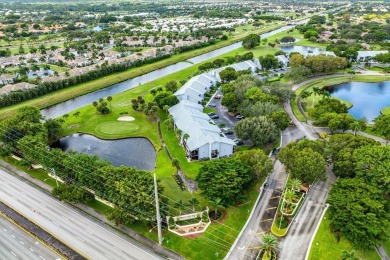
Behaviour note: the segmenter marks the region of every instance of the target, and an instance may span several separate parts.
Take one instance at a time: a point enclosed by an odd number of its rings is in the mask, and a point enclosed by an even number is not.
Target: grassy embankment
[[[347,239],[342,236],[338,243],[336,234],[332,233],[329,226],[330,224],[330,219],[329,221],[326,213],[325,216],[322,220],[318,230],[313,241],[309,255],[309,260],[328,259],[341,259],[342,252],[345,251],[349,252],[354,249],[360,259],[373,260],[379,260],[381,259],[375,249],[369,250],[363,250],[359,248],[354,247]]]
[[[92,92],[97,90],[144,74],[191,58],[211,51],[216,49],[221,48],[240,41],[249,33],[247,32],[242,34],[231,37],[229,40],[219,42],[214,45],[199,49],[175,55],[171,58],[142,66],[143,67],[131,68],[126,71],[114,74],[88,82],[54,92],[44,96],[9,107],[0,110],[1,118],[14,114],[18,108],[28,105],[42,108],[50,106],[64,101],[84,94]],[[257,30],[251,31],[251,33],[262,33],[282,27],[282,24],[273,25]]]

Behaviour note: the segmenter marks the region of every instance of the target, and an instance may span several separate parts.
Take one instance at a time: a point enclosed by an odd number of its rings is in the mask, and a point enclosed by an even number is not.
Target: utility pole
[[[160,245],[162,244],[162,240],[161,223],[161,219],[159,207],[158,193],[157,184],[156,173],[154,173],[154,182],[155,194],[156,212],[156,216],[158,231],[158,237],[159,243]]]
[[[58,187],[59,186],[58,183],[57,176],[54,168],[51,168],[52,172],[54,175],[56,182],[56,186]]]

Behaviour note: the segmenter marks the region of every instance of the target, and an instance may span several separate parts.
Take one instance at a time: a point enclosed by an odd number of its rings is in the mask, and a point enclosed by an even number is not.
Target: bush
[[[275,224],[277,227],[278,229],[280,226],[280,229],[283,229],[287,227],[288,226],[288,222],[285,218],[284,220],[284,217],[280,217],[276,219],[275,220]]]

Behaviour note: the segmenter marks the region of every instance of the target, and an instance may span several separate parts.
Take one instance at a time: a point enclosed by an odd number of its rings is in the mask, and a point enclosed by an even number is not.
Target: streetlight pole
[[[158,193],[157,184],[156,173],[154,173],[154,182],[155,194],[156,212],[156,216],[158,231],[158,237],[159,243],[161,246],[162,242],[162,238],[161,223],[161,219],[159,207]]]
[[[58,181],[55,170],[54,168],[51,168],[51,170],[54,175],[56,181],[56,185],[58,188],[59,184],[58,186]]]

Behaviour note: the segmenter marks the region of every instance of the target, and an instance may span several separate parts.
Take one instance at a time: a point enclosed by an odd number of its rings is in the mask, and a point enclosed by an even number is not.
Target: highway
[[[146,248],[112,229],[76,211],[66,204],[39,190],[2,169],[0,169],[0,181],[2,184],[0,188],[0,200],[7,204],[14,209],[50,233],[88,258],[93,259],[106,259],[110,260],[117,259],[164,259]],[[7,257],[4,259],[13,259]]]
[[[43,260],[50,260],[61,259],[61,257],[28,234],[8,220],[2,216],[0,216],[0,259],[20,259]]]

